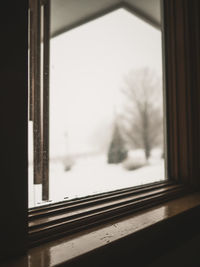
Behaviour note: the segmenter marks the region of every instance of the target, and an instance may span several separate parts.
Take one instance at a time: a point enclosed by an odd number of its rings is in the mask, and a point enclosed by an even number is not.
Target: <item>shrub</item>
[[[66,156],[63,162],[64,166],[64,170],[66,171],[70,171],[72,167],[74,164],[74,159],[70,156]]]

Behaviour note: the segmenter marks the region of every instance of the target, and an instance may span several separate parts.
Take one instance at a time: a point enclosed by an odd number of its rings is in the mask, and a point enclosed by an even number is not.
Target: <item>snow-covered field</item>
[[[137,169],[129,171],[125,169],[123,163],[119,164],[107,164],[105,155],[97,155],[91,157],[79,158],[69,171],[65,171],[65,167],[62,161],[56,161],[50,162],[50,177],[49,186],[51,203],[61,201],[65,199],[71,199],[91,195],[129,187],[136,186],[157,181],[164,180],[165,175],[164,166],[164,160],[154,155],[149,161],[149,163]],[[44,204],[48,204],[50,202],[41,202],[41,185],[33,185],[33,167],[31,164],[29,167],[29,207],[32,207]]]

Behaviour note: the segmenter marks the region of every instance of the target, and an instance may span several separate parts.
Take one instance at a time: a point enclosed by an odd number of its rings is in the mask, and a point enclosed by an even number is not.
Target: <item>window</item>
[[[49,9],[46,2],[39,12],[41,29],[44,33],[44,41],[40,38],[43,34],[39,34],[35,44],[40,50],[41,60],[36,61],[32,51],[31,70],[30,74],[36,78],[42,68],[46,68],[45,75],[41,71],[41,78],[35,87],[32,79],[30,99],[30,108],[35,117],[30,116],[30,136],[33,132],[34,143],[29,145],[29,207],[98,194],[164,180],[165,176],[163,120],[162,55],[161,30],[159,21],[156,25],[151,21],[147,21],[147,16],[142,16],[136,11],[134,2],[129,6],[125,4],[113,5],[111,11],[107,8],[102,13],[89,18],[94,11],[86,14],[84,8],[75,3],[71,6],[67,0],[61,2],[54,0],[47,3],[51,5],[50,41],[46,38],[49,20],[49,14],[43,15]],[[32,33],[31,38],[33,46],[34,24],[33,14],[31,20]],[[50,65],[45,61],[47,56],[46,50],[50,47]],[[38,9],[33,5],[31,15]],[[154,8],[159,9],[159,0]],[[83,16],[85,21],[78,22]],[[50,67],[50,78],[47,72]],[[95,8],[93,3],[90,8]]]
[[[27,53],[28,49],[27,36],[28,31],[27,26],[27,1],[21,1],[19,6],[18,2],[13,2],[12,9],[9,2],[4,2],[4,11],[1,16],[3,28],[2,33],[2,39],[7,41],[2,43],[3,47],[1,61],[1,78],[2,94],[0,107],[2,116],[6,115],[6,119],[2,119],[1,124],[1,152],[3,156],[2,163],[2,175],[0,191],[0,196],[2,205],[1,210],[1,238],[4,244],[1,251],[1,258],[20,254],[25,252],[27,248],[27,145],[27,85],[28,81],[27,76]],[[199,1],[170,1],[166,0],[164,4],[165,54],[166,78],[166,96],[168,135],[168,175],[172,182],[182,183],[197,188],[199,187],[199,146],[199,98],[199,31],[197,30],[199,26]],[[46,215],[44,209],[40,211],[42,216]],[[177,196],[176,191],[173,196]]]
[[[169,180],[167,181],[155,183],[151,183],[141,186],[131,187],[127,187],[127,183],[122,189],[121,185],[113,191],[107,190],[102,190],[100,194],[94,195],[95,191],[94,188],[92,194],[87,192],[84,196],[80,194],[81,198],[74,195],[77,189],[77,184],[71,198],[67,195],[64,197],[66,193],[63,189],[64,193],[58,201],[64,198],[69,200],[37,208],[29,210],[29,216],[30,220],[29,227],[30,238],[32,243],[37,243],[39,239],[44,241],[61,235],[68,232],[75,231],[86,226],[92,225],[116,217],[129,213],[142,208],[147,207],[178,195],[178,194],[183,192],[183,186],[178,184],[174,184],[174,180],[178,179],[183,171],[185,176],[189,175],[189,169],[187,153],[182,154],[182,149],[189,149],[187,141],[189,137],[188,129],[187,125],[188,121],[184,124],[182,124],[182,117],[184,113],[180,113],[181,108],[183,108],[186,103],[183,100],[184,95],[182,90],[180,99],[176,96],[180,93],[178,88],[167,84],[167,89],[165,98],[167,109],[167,140],[168,150],[164,152],[168,158],[168,164]],[[57,43],[59,46],[59,52],[54,49],[55,57],[54,59],[52,55],[50,56],[52,67],[51,72],[54,72],[53,65],[54,63],[54,68],[58,68],[59,81],[63,81],[61,69],[59,69],[61,60],[56,62],[59,58],[58,53],[62,54],[66,50],[62,50],[63,41],[65,38],[69,38],[69,44],[72,39],[69,34],[75,35],[78,33],[75,30],[76,26],[81,25],[77,30],[79,32],[96,23],[101,23],[105,19],[114,17],[123,14],[133,19],[130,13],[130,5],[120,4],[111,9],[106,8],[101,19],[93,20],[91,24],[88,23],[83,25],[86,21],[81,19],[78,24],[74,22],[62,30],[62,32],[71,29],[71,31],[63,34],[59,31],[55,31],[54,35],[59,34],[51,40],[52,47],[56,48],[55,44],[61,39],[62,43]],[[43,126],[42,121],[48,122],[43,119],[45,113],[43,111],[40,121],[41,131],[40,129],[41,136],[39,139],[42,153],[36,159],[42,158],[42,155],[48,147],[46,144],[44,150],[42,133],[47,132],[48,126]],[[178,63],[171,54],[168,56],[168,50],[166,50],[167,59],[166,64],[166,73],[167,81],[174,81],[170,75],[171,68],[168,69],[169,61],[174,67]],[[49,101],[55,101],[57,91],[66,83],[70,84],[69,79],[64,83],[59,84],[60,88],[56,83],[55,89],[50,85],[51,90],[50,95],[53,94],[53,89],[56,95]],[[44,169],[42,165],[40,165],[40,175],[34,178],[41,178],[41,171],[45,171],[45,183],[46,185],[41,188],[47,188],[48,182],[48,176],[46,176],[48,172],[48,168]],[[61,100],[62,94],[60,100],[62,104],[58,107],[63,111],[59,114],[65,113],[65,96]],[[66,176],[74,171],[74,166],[67,165]],[[85,92],[80,90],[81,94],[81,100],[88,99],[89,97]],[[185,135],[181,136],[177,135],[177,129],[184,129]],[[69,102],[73,108],[75,103],[77,103],[77,98],[74,97],[75,101],[73,104],[73,96],[69,101]],[[45,42],[41,51],[45,51],[45,46],[49,47],[48,37]],[[154,26],[158,26],[157,22],[146,17],[144,18],[151,22]],[[50,105],[50,113],[55,114],[58,104],[51,109]],[[52,125],[54,133],[59,132],[59,126],[54,127],[53,122]],[[75,91],[70,91],[72,83],[68,92],[67,98],[71,98],[70,93]],[[65,65],[68,72],[73,73],[69,66]],[[43,199],[49,201],[48,194],[50,193],[46,190],[48,193]],[[34,64],[40,64],[40,60],[33,60]],[[92,96],[92,91],[88,89],[87,85],[85,91],[89,90],[90,97]],[[44,18],[43,26],[42,29],[46,29],[45,25],[46,21]],[[70,154],[64,156],[67,156],[68,162],[74,162],[69,159]],[[86,120],[84,115],[79,122]],[[136,73],[136,77],[140,77],[141,73]],[[78,100],[79,105],[85,102]],[[46,2],[42,10],[49,9],[49,7],[45,9]],[[179,75],[177,74],[176,78],[181,80]],[[54,76],[54,82],[57,83],[57,79]],[[43,93],[41,99],[46,99]],[[183,142],[186,146],[179,145]],[[71,113],[73,118],[75,111]],[[50,150],[51,148],[51,136],[50,138]],[[50,177],[51,175],[51,163],[50,165]],[[183,165],[183,158],[180,157],[184,157],[185,161]],[[77,124],[72,121],[73,126]],[[140,22],[144,25],[148,25],[143,22]],[[153,111],[156,106],[155,104],[152,110]],[[165,36],[167,43],[168,37]],[[63,126],[62,121],[59,125]],[[60,134],[59,139],[63,138]],[[51,4],[56,3],[54,0]],[[96,14],[92,19],[96,18]],[[95,104],[95,108],[99,107]],[[80,141],[78,146],[80,149]],[[51,159],[51,151],[50,153],[50,161]],[[39,163],[43,163],[41,159]],[[97,17],[100,17],[98,12]],[[62,5],[62,12],[64,9]],[[149,76],[146,74],[145,78]],[[79,114],[76,119],[81,115]],[[56,233],[55,230],[55,224],[56,226]],[[83,44],[86,41],[82,41]],[[46,76],[48,73],[46,70]],[[67,133],[67,139],[69,136]],[[160,99],[162,98],[160,94]],[[70,115],[68,119],[70,120]],[[109,152],[107,156],[109,157]]]

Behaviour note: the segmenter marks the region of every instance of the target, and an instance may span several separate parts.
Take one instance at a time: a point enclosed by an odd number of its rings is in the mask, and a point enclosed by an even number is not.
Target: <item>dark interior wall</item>
[[[164,253],[160,256],[147,267],[170,267],[168,266],[175,267],[199,267],[200,265],[200,252],[199,254],[200,246],[200,234],[185,242],[175,248]]]
[[[0,47],[0,117],[1,126],[0,135],[1,170],[0,175],[0,203],[1,207],[0,218],[0,236],[1,244],[0,259],[12,255],[22,253],[25,251],[26,244],[27,210],[27,120],[27,73],[28,69],[27,60],[27,44],[28,40],[27,33],[27,12],[28,0],[21,0],[19,1],[4,1],[1,5],[0,26],[1,24]]]

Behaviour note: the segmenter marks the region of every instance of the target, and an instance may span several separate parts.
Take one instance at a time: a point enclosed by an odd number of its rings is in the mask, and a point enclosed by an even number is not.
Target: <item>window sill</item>
[[[57,203],[39,208],[34,208],[29,211],[29,241],[30,247],[37,246],[42,243],[60,238],[64,236],[100,225],[104,224],[117,218],[121,218],[126,216],[162,203],[168,200],[176,198],[186,193],[187,188],[181,184],[175,184],[169,181],[165,181],[163,182],[153,183],[148,185],[140,186],[106,193],[65,202]]]
[[[156,255],[166,249],[188,237],[195,233],[200,222],[200,193],[192,193],[184,196],[135,213],[120,219],[115,219],[108,223],[98,226],[92,228],[60,239],[43,244],[29,250],[28,255],[14,262],[15,267],[21,267],[26,266],[30,267],[67,266],[104,266],[108,266],[112,263],[117,264],[121,261],[121,265],[129,257],[134,258],[134,262],[140,259],[140,263],[145,262],[148,258],[148,263]],[[146,256],[144,258],[144,252]],[[9,264],[4,266],[10,266]]]

